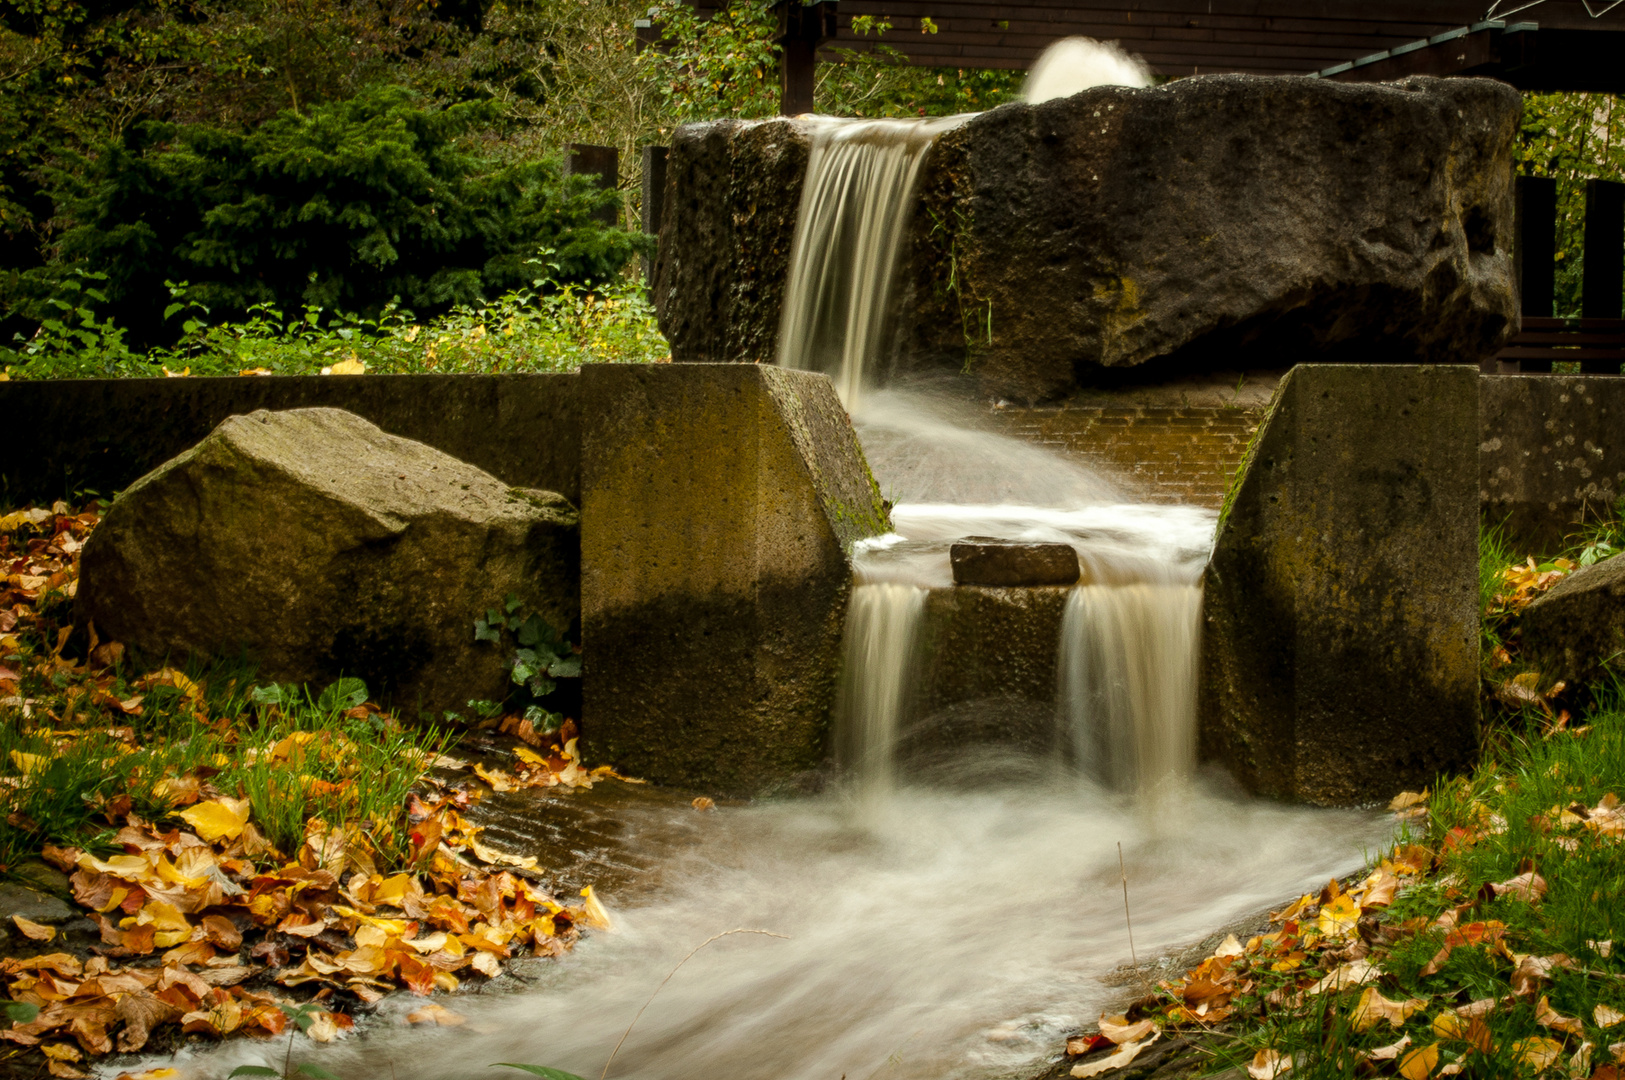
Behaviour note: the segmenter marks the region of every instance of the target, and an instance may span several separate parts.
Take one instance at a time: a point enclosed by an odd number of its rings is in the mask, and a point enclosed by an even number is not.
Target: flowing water
[[[892,266],[909,217],[909,192],[931,138],[964,118],[927,122],[817,120],[780,339],[780,363],[833,375],[893,509],[894,533],[858,545],[836,740],[848,777],[819,796],[699,811],[657,794],[593,805],[587,841],[637,854],[573,852],[571,866],[609,870],[599,881],[618,927],[589,937],[560,962],[534,962],[521,992],[458,997],[445,1002],[467,1019],[460,1028],[408,1029],[401,1019],[418,1001],[388,998],[358,1037],[321,1049],[300,1041],[299,1055],[348,1080],[447,1080],[488,1075],[491,1062],[542,1064],[595,1078],[634,1017],[636,1024],[607,1074],[649,1080],[988,1080],[1029,1075],[1059,1051],[1062,1037],[1122,1001],[1103,978],[1130,959],[1117,860],[1125,859],[1136,946],[1141,959],[1186,946],[1297,891],[1356,868],[1389,827],[1374,813],[1294,808],[1248,800],[1194,770],[1194,713],[1201,574],[1216,516],[1203,508],[1138,504],[1125,483],[984,429],[973,407],[874,386],[884,352]],[[1059,750],[1035,756],[984,744],[924,778],[897,760],[897,743],[921,667],[919,628],[930,589],[951,587],[949,544],[968,535],[1071,543],[1086,574],[1065,602],[1053,704],[1046,706]],[[283,1045],[244,1042],[179,1055],[186,1075],[218,1080],[239,1064],[280,1065]],[[674,970],[697,945],[736,927],[773,932],[722,937]],[[535,813],[569,815],[568,799],[536,802]]]

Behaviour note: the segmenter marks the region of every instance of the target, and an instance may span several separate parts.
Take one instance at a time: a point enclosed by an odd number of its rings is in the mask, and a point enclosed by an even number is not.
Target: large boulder
[[[583,367],[582,515],[584,679],[583,746],[590,755],[641,777],[725,794],[753,794],[787,787],[821,767],[827,753],[854,541],[890,531],[887,510],[829,378],[765,365],[602,365]]]
[[[577,512],[561,495],[513,487],[431,447],[392,435],[342,409],[313,408],[230,416],[200,443],[135,482],[115,501],[84,550],[76,617],[150,661],[250,656],[261,679],[320,683],[354,675],[407,711],[461,708],[471,699],[501,699],[507,684],[499,649],[474,640],[474,619],[512,593],[559,630],[570,629],[579,615],[579,537]]]
[[[1521,617],[1523,658],[1549,680],[1562,679],[1572,684],[1589,682],[1604,674],[1606,667],[1625,670],[1619,660],[1625,656],[1625,556],[1615,556],[1572,573],[1528,606]]]
[[[1476,370],[1460,367],[1306,365],[1295,368],[1282,383],[1223,510],[1204,582],[1199,708],[1202,756],[1224,762],[1246,786],[1261,794],[1323,805],[1347,805],[1386,800],[1403,789],[1420,790],[1443,772],[1468,766],[1476,757],[1479,723],[1477,420]]]
[[[1099,87],[1039,105],[1002,105],[939,137],[921,171],[913,229],[899,260],[897,363],[906,368],[971,368],[985,393],[1025,402],[1054,398],[1111,370],[1157,361],[1173,369],[1234,368],[1237,350],[1246,349],[1248,367],[1286,366],[1307,359],[1474,362],[1498,348],[1518,324],[1512,250],[1512,145],[1522,111],[1514,89],[1490,80],[1417,78],[1390,85],[1222,75],[1182,79],[1150,89]],[[801,185],[793,168],[807,156],[808,127],[782,120],[682,128],[672,148],[656,301],[676,360],[753,361],[771,358]]]

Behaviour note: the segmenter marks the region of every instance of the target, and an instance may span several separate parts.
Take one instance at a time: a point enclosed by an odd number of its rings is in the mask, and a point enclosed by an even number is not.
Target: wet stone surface
[[[1004,587],[1071,585],[1079,582],[1080,571],[1078,554],[1070,543],[1026,543],[979,537],[970,537],[953,544],[949,549],[955,584]]]

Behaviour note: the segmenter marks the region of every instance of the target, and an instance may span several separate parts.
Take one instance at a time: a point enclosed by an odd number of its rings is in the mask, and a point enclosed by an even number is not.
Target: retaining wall
[[[46,502],[89,489],[109,496],[198,442],[226,417],[255,410],[326,406],[348,409],[396,435],[421,441],[486,471],[513,486],[551,489],[579,505],[581,424],[577,377],[571,374],[445,375],[395,375],[140,379],[0,383],[0,417],[5,417],[8,451],[0,468],[0,500],[13,503]]]

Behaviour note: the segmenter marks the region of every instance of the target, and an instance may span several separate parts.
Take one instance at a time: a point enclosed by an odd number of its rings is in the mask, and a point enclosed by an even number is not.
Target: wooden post
[[[1620,319],[1622,315],[1622,295],[1625,291],[1625,183],[1594,179],[1587,181],[1584,238],[1585,249],[1582,289],[1582,319]],[[1615,361],[1581,361],[1583,373],[1617,375],[1621,374],[1621,365]]]
[[[571,143],[565,165],[565,176],[586,175],[595,177],[595,186],[600,190],[616,190],[619,183],[617,148],[579,143]],[[594,216],[599,220],[610,225],[618,224],[620,217],[619,209],[612,204]]]
[[[1515,241],[1514,256],[1520,288],[1520,312],[1525,317],[1550,318],[1554,311],[1557,200],[1555,179],[1546,177],[1518,176],[1516,180],[1515,207]],[[1551,361],[1503,362],[1502,371],[1551,372]]]
[[[645,233],[658,237],[661,230],[668,155],[669,151],[667,147],[646,144],[642,149],[642,228]],[[649,256],[644,259],[646,283],[653,288],[656,256]]]
[[[789,116],[813,112],[817,48],[836,33],[836,0],[820,0],[814,3],[805,3],[801,0],[782,0],[778,5],[781,85],[781,114]]]

